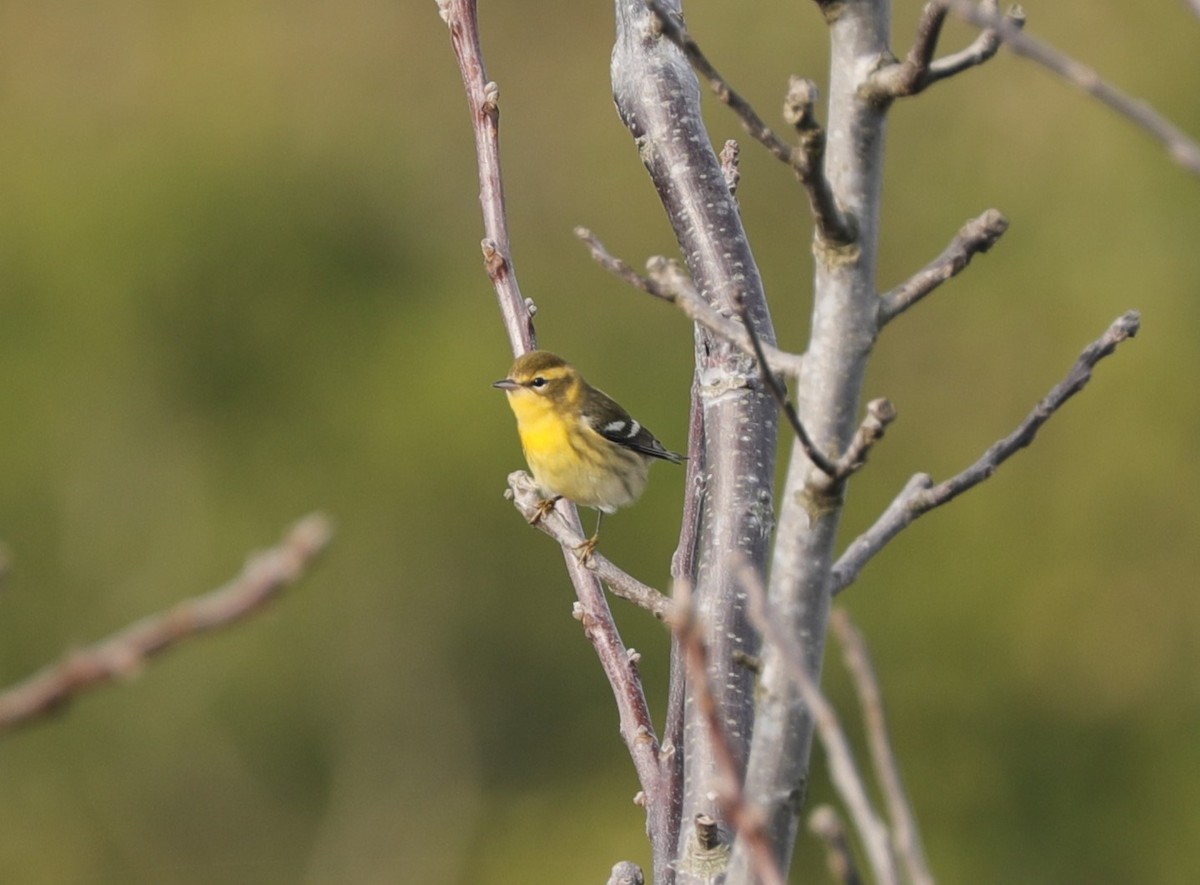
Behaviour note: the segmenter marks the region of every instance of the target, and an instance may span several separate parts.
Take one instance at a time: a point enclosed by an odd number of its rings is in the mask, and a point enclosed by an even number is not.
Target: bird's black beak
[[[506,378],[495,382],[491,385],[495,388],[501,389],[506,391],[518,389],[521,385],[510,379]]]

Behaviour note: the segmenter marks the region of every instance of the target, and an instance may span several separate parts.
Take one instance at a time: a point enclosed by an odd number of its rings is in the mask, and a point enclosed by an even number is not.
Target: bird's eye
[[[545,378],[538,376],[533,379],[530,383],[531,386],[535,388],[541,388],[545,386],[547,382]]]

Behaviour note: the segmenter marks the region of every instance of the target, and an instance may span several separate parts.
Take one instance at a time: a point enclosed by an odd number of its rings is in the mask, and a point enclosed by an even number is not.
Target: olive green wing
[[[647,456],[680,463],[686,460],[685,456],[668,450],[650,431],[633,418],[617,403],[601,391],[596,390],[582,409],[582,417],[592,429],[609,441],[628,448]]]

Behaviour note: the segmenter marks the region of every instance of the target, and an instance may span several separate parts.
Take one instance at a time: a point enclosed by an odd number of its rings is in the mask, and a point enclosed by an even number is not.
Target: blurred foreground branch
[[[324,515],[314,513],[299,521],[276,547],[251,556],[241,574],[223,587],[182,602],[165,611],[151,615],[86,648],[72,651],[32,676],[0,693],[0,733],[27,724],[61,708],[64,704],[85,691],[136,673],[147,660],[188,638],[235,624],[261,609],[303,576],[330,540],[333,530]]]
[[[845,731],[835,710],[806,666],[805,650],[795,636],[783,629],[767,598],[766,589],[750,570],[743,570],[741,575],[748,600],[751,621],[763,637],[764,645],[772,647],[778,652],[789,677],[799,691],[805,706],[810,710],[827,756],[831,779],[851,818],[864,848],[876,885],[895,885],[901,881],[889,828],[876,810]]]
[[[669,621],[684,657],[691,700],[699,710],[713,745],[715,797],[726,819],[749,845],[755,873],[763,885],[785,885],[786,878],[774,856],[761,813],[747,802],[743,788],[744,775],[726,732],[726,723],[713,693],[709,671],[709,655],[697,614],[690,582],[681,578],[674,584],[674,606]],[[715,819],[703,814],[697,816],[697,838],[680,862],[681,868],[706,880],[726,867],[729,847],[721,837]],[[752,580],[758,580],[754,569],[746,568]]]
[[[853,856],[844,826],[837,812],[829,805],[818,805],[809,817],[809,830],[823,842],[826,848],[827,866],[834,881],[843,885],[862,885],[862,879]]]
[[[852,679],[860,705],[874,771],[887,808],[894,847],[899,860],[903,864],[907,881],[913,885],[934,885],[934,879],[929,869],[915,815],[903,783],[898,760],[889,735],[882,692],[865,640],[845,609],[835,609],[831,614],[830,622],[842,648],[843,659]]]

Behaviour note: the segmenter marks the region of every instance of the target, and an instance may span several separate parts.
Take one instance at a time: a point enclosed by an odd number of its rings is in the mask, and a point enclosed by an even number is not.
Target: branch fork
[[[509,474],[506,495],[528,522],[558,542],[567,554],[571,554],[587,540],[578,528],[578,520],[569,520],[557,506],[546,508],[544,500],[531,476],[523,470]],[[598,552],[592,552],[581,564],[609,586],[614,595],[631,602],[649,612],[658,620],[665,620],[671,605],[669,598],[657,590],[637,580]]]
[[[923,9],[919,18],[914,43],[903,61],[883,65],[865,84],[864,91],[871,100],[886,103],[898,98],[919,94],[935,83],[987,62],[997,53],[1002,41],[997,28],[985,28],[967,48],[940,59],[934,58],[949,6],[944,0],[931,0]],[[1001,19],[1014,29],[1023,28],[1026,13],[1018,6],[1012,6]],[[987,15],[999,18],[998,0],[982,0],[978,7]]]

